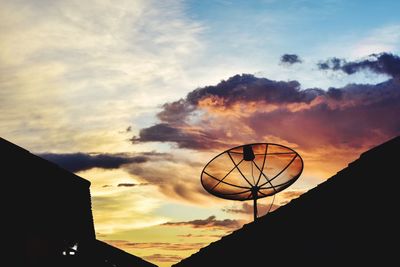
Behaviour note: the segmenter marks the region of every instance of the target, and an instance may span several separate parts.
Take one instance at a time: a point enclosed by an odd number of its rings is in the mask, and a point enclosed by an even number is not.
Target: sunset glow
[[[0,0],[0,133],[2,137],[46,159],[54,162],[91,182],[92,207],[97,238],[160,266],[169,266],[252,221],[252,203],[224,200],[209,194],[200,184],[200,175],[206,163],[218,154],[232,147],[250,143],[277,143],[294,149],[304,161],[304,172],[294,184],[277,195],[271,210],[278,208],[324,181],[358,157],[360,153],[399,134],[400,94],[400,2],[396,1],[251,1],[180,1],[126,0],[122,1],[94,0],[37,0]],[[271,207],[271,197],[259,200],[259,214],[263,215]]]

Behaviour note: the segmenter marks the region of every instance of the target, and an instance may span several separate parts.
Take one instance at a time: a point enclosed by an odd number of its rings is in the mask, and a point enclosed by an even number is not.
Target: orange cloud
[[[207,243],[179,243],[157,242],[141,242],[139,243],[131,242],[123,240],[107,240],[106,242],[112,245],[123,248],[128,249],[134,248],[135,249],[158,249],[165,250],[178,251],[197,250],[207,245]]]
[[[160,123],[141,130],[138,136],[131,138],[134,143],[151,141],[172,142],[180,148],[186,148],[199,151],[213,151],[224,150],[236,145],[258,142],[276,142],[294,148],[303,157],[305,164],[303,175],[310,178],[308,186],[318,183],[314,178],[319,176],[319,182],[324,178],[328,178],[358,156],[360,152],[364,151],[378,143],[400,134],[400,125],[397,117],[400,112],[400,83],[398,79],[392,79],[376,85],[360,84],[350,84],[342,88],[331,88],[326,91],[317,88],[301,90],[298,81],[274,81],[249,75],[237,75],[216,85],[199,88],[189,93],[185,98],[175,102],[164,104],[163,109],[159,114]]]
[[[155,185],[164,196],[181,201],[195,203],[202,203],[208,196],[205,190],[201,186],[199,181],[202,164],[198,162],[176,157],[156,162],[147,162],[140,164],[136,164],[124,165],[124,168],[130,173],[147,184]]]
[[[253,206],[245,202],[246,203],[243,203],[241,207],[237,208],[226,208],[222,210],[226,212],[229,213],[233,213],[240,214],[253,215],[253,210],[254,212]],[[266,204],[258,204],[257,206],[259,215],[263,215],[265,214],[269,211],[273,211],[281,206],[274,204],[271,205],[273,206]]]
[[[284,191],[286,192],[282,192],[281,194],[283,198],[290,199],[296,198],[303,194],[305,192],[303,191]]]
[[[400,111],[400,102],[399,83],[395,80],[390,80],[384,83],[375,85],[349,85],[338,89],[332,88],[327,91],[316,89],[300,90],[297,82],[277,82],[248,75],[234,77],[215,86],[200,88],[188,94],[185,100],[165,104],[162,112],[161,123],[141,130],[138,136],[133,138],[133,142],[159,141],[164,142],[175,142],[179,147],[197,149],[208,149],[255,140],[259,141],[266,136],[275,136],[288,142],[293,143],[304,149],[313,149],[323,146],[332,145],[342,147],[359,147],[366,144],[371,145],[395,135],[399,132],[396,116]],[[180,120],[171,120],[174,111],[173,119],[179,116]],[[180,109],[170,107],[181,106]]]
[[[166,254],[151,254],[153,255],[143,256],[144,259],[149,261],[152,262],[165,262],[169,263],[170,262],[177,262],[183,259],[184,258],[176,255]]]
[[[226,219],[222,220],[218,220],[217,221],[216,216],[211,216],[205,219],[199,219],[190,221],[172,222],[167,222],[161,225],[168,226],[189,226],[195,228],[204,228],[211,229],[228,230],[237,229],[241,227],[243,225],[243,221],[238,220]]]
[[[191,233],[187,234],[177,235],[178,237],[191,238],[200,238],[207,237],[216,238],[220,238],[224,236],[225,235],[209,234],[211,235],[201,234],[189,234]]]

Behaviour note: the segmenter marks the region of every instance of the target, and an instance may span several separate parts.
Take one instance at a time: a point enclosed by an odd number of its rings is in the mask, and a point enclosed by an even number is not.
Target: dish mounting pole
[[[258,216],[257,203],[257,201],[259,188],[257,186],[253,186],[251,190],[252,191],[253,205],[254,216],[254,220],[255,222]]]

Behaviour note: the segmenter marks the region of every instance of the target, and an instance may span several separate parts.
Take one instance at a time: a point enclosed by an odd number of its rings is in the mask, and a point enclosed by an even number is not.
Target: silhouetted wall
[[[0,140],[1,176],[5,190],[10,190],[8,198],[4,204],[10,213],[12,238],[11,247],[14,255],[13,260],[18,264],[14,266],[60,266],[59,260],[65,262],[67,250],[77,244],[80,255],[84,254],[86,249],[95,239],[95,234],[91,209],[90,190],[90,182],[64,170],[54,164],[40,158],[17,146],[3,139]]]

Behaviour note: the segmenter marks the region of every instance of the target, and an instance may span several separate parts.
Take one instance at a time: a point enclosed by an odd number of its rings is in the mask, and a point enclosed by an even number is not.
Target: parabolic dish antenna
[[[211,194],[224,199],[244,201],[249,200],[254,200],[254,219],[257,219],[257,199],[274,195],[288,187],[296,181],[300,176],[303,170],[303,161],[299,154],[292,149],[285,146],[271,143],[253,143],[232,148],[221,153],[212,159],[204,168],[201,174],[201,182],[203,187]]]

